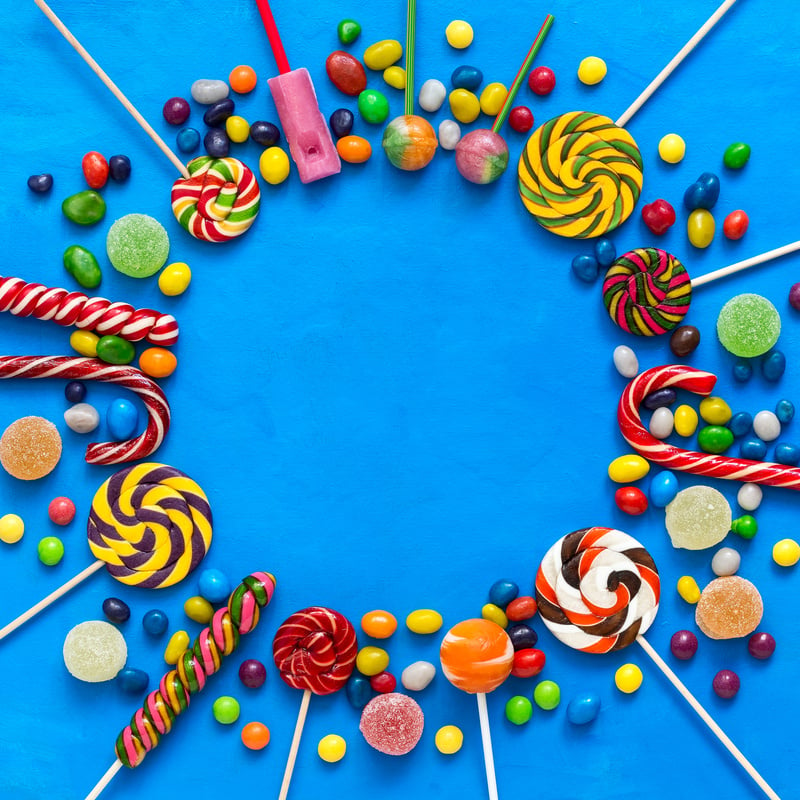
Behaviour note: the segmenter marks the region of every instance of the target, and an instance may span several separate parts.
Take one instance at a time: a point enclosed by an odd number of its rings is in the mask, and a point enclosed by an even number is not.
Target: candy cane
[[[702,396],[709,396],[718,378],[713,374],[682,365],[667,365],[647,370],[632,380],[622,393],[618,408],[618,421],[623,437],[641,456],[668,469],[674,469],[705,476],[796,489],[800,489],[800,469],[770,462],[760,462],[744,459],[685,450],[659,440],[652,436],[642,422],[638,406],[648,394],[663,388],[682,388]]]
[[[0,356],[0,379],[13,378],[58,378],[84,380],[95,380],[124,386],[140,397],[147,411],[148,421],[145,431],[136,438],[119,442],[91,443],[86,450],[85,459],[88,463],[105,465],[137,460],[151,455],[160,445],[169,427],[170,419],[170,408],[163,390],[153,381],[137,369],[129,366],[110,365],[98,359],[81,357],[43,356]]]

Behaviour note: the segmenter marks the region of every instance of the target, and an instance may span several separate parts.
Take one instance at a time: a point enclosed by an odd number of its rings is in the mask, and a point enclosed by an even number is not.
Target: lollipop
[[[444,675],[457,688],[476,695],[478,706],[489,798],[494,800],[498,797],[486,698],[486,694],[501,685],[509,675],[513,665],[514,647],[505,630],[494,622],[484,619],[468,619],[457,624],[446,633],[440,648],[440,658]]]
[[[239,644],[240,636],[251,632],[259,622],[261,609],[268,605],[273,595],[276,582],[273,575],[263,572],[255,572],[246,577],[231,595],[226,606],[216,611],[210,625],[199,634],[193,646],[183,652],[177,662],[178,666],[165,674],[159,684],[159,688],[148,695],[142,707],[135,712],[129,725],[120,732],[115,744],[116,760],[86,798],[90,800],[96,799],[123,765],[133,769],[140,765],[146,756],[172,728],[176,718],[188,708],[191,696],[204,688],[207,677],[220,670],[223,658],[231,654]]]
[[[96,561],[0,630],[0,640],[105,565],[110,575],[120,582],[145,588],[162,588],[174,585],[196,568],[206,554],[212,540],[212,515],[207,497],[200,486],[179,470],[160,463],[143,463],[120,470],[101,485],[94,497],[87,526],[88,543]]]
[[[772,800],[779,800],[777,795],[647,641],[643,635],[657,615],[660,593],[660,581],[655,563],[641,543],[622,531],[603,527],[593,527],[572,532],[553,544],[543,558],[536,575],[535,588],[538,609],[546,626],[560,641],[574,649],[592,653],[604,653],[624,648],[634,642],[638,643],[758,785]]]
[[[324,695],[335,692],[343,687],[353,672],[358,647],[354,627],[342,614],[324,607],[313,606],[291,614],[278,629],[273,640],[273,659],[282,679],[290,686],[303,690],[303,695],[278,800],[286,800],[307,712],[311,694]]]

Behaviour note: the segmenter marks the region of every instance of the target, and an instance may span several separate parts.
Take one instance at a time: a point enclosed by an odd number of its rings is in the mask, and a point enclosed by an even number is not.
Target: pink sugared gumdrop
[[[405,755],[415,747],[422,735],[424,724],[424,715],[418,703],[410,697],[401,693],[392,692],[374,697],[363,709],[359,727],[366,741],[374,748],[383,753],[390,755]]]
[[[477,129],[463,136],[457,144],[455,158],[458,171],[466,179],[477,184],[485,184],[493,182],[499,178],[507,168],[509,157],[508,147],[502,136],[488,129]]]

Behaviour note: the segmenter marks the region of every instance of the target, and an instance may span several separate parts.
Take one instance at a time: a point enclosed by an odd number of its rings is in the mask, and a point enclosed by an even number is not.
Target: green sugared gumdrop
[[[734,355],[746,358],[760,356],[772,348],[780,336],[781,322],[779,313],[771,302],[762,296],[754,294],[741,294],[729,300],[720,311],[717,321],[717,335],[724,348]]]
[[[108,257],[115,269],[128,276],[138,278],[148,277],[156,273],[166,262],[169,251],[169,238],[167,232],[161,224],[152,217],[142,214],[129,214],[117,220],[108,231],[106,243]]]

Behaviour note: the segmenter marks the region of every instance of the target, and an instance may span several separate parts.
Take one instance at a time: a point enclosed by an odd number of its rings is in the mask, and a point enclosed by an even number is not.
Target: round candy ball
[[[685,142],[682,137],[674,133],[664,135],[659,142],[658,147],[659,155],[663,161],[672,164],[678,163],[684,158],[686,147]]]
[[[556,78],[552,69],[546,66],[538,66],[532,70],[528,78],[528,84],[530,88],[536,95],[543,96],[548,95],[555,88]]]
[[[531,700],[524,696],[517,695],[512,697],[506,702],[505,709],[506,718],[515,725],[522,725],[528,722],[532,716],[532,705]]]
[[[168,618],[165,612],[158,609],[153,609],[146,612],[143,618],[142,622],[144,630],[150,635],[155,636],[159,636],[164,634],[168,627]]]
[[[509,675],[513,666],[514,648],[510,638],[504,629],[495,623],[484,619],[468,619],[453,626],[445,636],[440,648],[440,659],[445,677],[458,688],[469,693],[490,692],[502,683]]]
[[[176,144],[179,150],[184,153],[193,153],[199,146],[201,137],[197,129],[190,127],[185,127],[180,130],[176,137]]]
[[[78,403],[83,401],[87,393],[86,385],[80,381],[71,381],[66,384],[64,391],[67,401],[71,403]]]
[[[17,514],[9,513],[0,517],[0,541],[9,544],[17,543],[22,537],[24,533],[24,523],[21,517]]]
[[[723,669],[718,672],[713,679],[712,683],[712,687],[715,693],[720,697],[724,699],[728,699],[732,698],[738,693],[740,686],[740,680],[737,674],[731,670]]]
[[[446,755],[450,755],[459,751],[463,744],[463,733],[460,728],[454,725],[445,725],[438,729],[435,735],[435,745],[439,752]]]
[[[38,544],[37,549],[38,556],[41,562],[47,566],[54,566],[60,562],[64,554],[64,546],[62,542],[59,538],[53,536],[49,536],[41,539]]]
[[[86,621],[72,628],[66,636],[63,647],[63,659],[68,670],[74,677],[86,682],[101,682],[113,679],[124,666],[127,658],[127,646],[121,633],[112,624],[101,621]]]
[[[359,727],[366,741],[374,748],[387,755],[403,755],[411,751],[417,744],[422,734],[424,725],[424,717],[421,707],[411,698],[401,693],[389,693],[379,695],[371,700],[363,709]]]
[[[227,725],[236,722],[240,714],[240,704],[236,699],[230,696],[220,696],[214,702],[212,708],[213,715],[216,721]]]
[[[227,600],[231,592],[231,587],[229,579],[221,570],[215,569],[206,569],[200,575],[198,583],[199,591],[202,596],[212,603],[219,603]]]
[[[259,750],[263,749],[268,745],[270,738],[270,732],[266,725],[260,722],[255,721],[246,724],[243,728],[241,734],[242,741],[245,747],[252,750]]]
[[[534,116],[531,110],[526,106],[516,106],[510,110],[508,119],[509,125],[514,131],[521,133],[526,133],[532,129],[534,125]]]
[[[759,356],[771,349],[777,341],[781,330],[781,322],[779,312],[769,300],[757,294],[741,294],[730,299],[722,308],[717,319],[717,335],[724,348],[734,355],[747,358]]]
[[[543,680],[536,685],[533,694],[534,701],[538,706],[544,710],[553,710],[560,704],[560,688],[557,683],[550,680]]]
[[[265,683],[267,676],[267,671],[265,665],[257,659],[247,659],[240,665],[238,673],[241,681],[247,688],[259,688]]]
[[[340,761],[344,756],[346,752],[346,742],[344,738],[336,734],[329,734],[320,739],[317,749],[318,754],[321,759],[329,763],[334,763]]]
[[[764,632],[757,632],[752,635],[748,641],[748,652],[757,659],[764,660],[772,656],[776,648],[776,643],[771,634]]]
[[[165,102],[162,111],[165,121],[172,125],[181,125],[188,119],[191,109],[188,101],[180,97],[172,97]]]
[[[415,171],[423,168],[429,164],[433,157],[438,144],[434,130],[428,121],[422,117],[415,115],[402,115],[392,120],[386,128],[383,135],[382,145],[389,160],[395,167],[407,171]]]
[[[624,693],[632,693],[638,690],[642,683],[643,677],[641,669],[635,664],[629,663],[618,668],[615,674],[615,684],[620,691]]]
[[[772,554],[774,562],[780,566],[787,567],[794,566],[800,559],[800,544],[796,541],[789,538],[778,541],[773,547]]]
[[[686,630],[681,630],[673,634],[670,641],[670,648],[673,655],[680,660],[689,660],[694,656],[698,648],[698,640],[696,636],[693,632]]]
[[[507,167],[509,159],[509,152],[507,144],[500,134],[487,129],[476,129],[461,137],[456,146],[456,166],[460,174],[469,181],[480,185],[494,182],[503,174]]]
[[[474,36],[474,32],[472,26],[467,22],[463,20],[453,20],[447,26],[445,30],[446,39],[449,45],[457,49],[463,49],[467,47],[472,43]]]
[[[153,217],[143,214],[128,214],[117,220],[109,229],[106,240],[106,246],[108,257],[115,269],[128,276],[136,278],[143,278],[153,275],[166,263],[169,251],[169,237],[164,227]]]
[[[75,518],[76,510],[74,503],[67,497],[60,496],[53,499],[48,506],[48,515],[51,521],[55,524],[63,526],[67,525]]]
[[[578,70],[578,79],[583,83],[587,85],[594,85],[602,81],[607,72],[607,67],[605,62],[601,58],[594,56],[588,56],[581,61]]]

